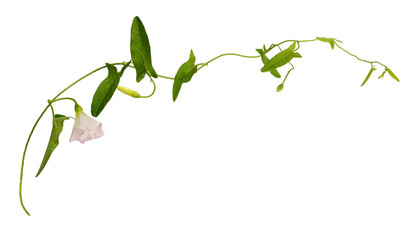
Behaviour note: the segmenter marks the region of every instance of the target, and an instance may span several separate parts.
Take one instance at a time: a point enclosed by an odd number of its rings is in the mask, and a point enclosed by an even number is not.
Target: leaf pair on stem
[[[136,71],[136,81],[139,82],[143,79],[146,74],[151,77],[157,78],[158,76],[152,65],[150,44],[147,33],[143,24],[139,17],[137,15],[133,20],[131,28],[130,47],[131,57],[131,61],[125,64],[119,72],[117,70],[115,66],[107,63],[106,64],[108,71],[108,75],[106,79],[102,81],[102,82],[97,89],[93,97],[91,108],[91,112],[92,116],[97,117],[102,111],[112,97],[117,88],[122,92],[130,96],[137,98],[142,97],[138,93],[132,90],[118,85],[125,70],[130,64],[132,62]]]
[[[387,67],[385,67],[385,69],[383,73],[377,78],[380,79],[384,77],[385,73],[387,73],[394,79],[398,82],[400,82],[399,78]],[[368,81],[371,76],[374,70],[375,72],[376,68],[372,65],[370,70],[367,75],[364,81],[362,82],[361,86],[364,86],[367,81]]]
[[[301,58],[302,56],[295,50],[296,46],[296,41],[294,41],[288,48],[276,54],[273,58],[269,59],[268,58],[265,54],[268,52],[265,47],[265,45],[263,49],[256,49],[256,51],[260,54],[262,61],[265,65],[261,68],[261,72],[270,72],[273,76],[277,78],[281,78],[281,76],[277,70],[277,68],[281,67],[288,63],[294,58]],[[276,91],[279,92],[283,89],[285,80],[286,80],[288,75],[294,68],[292,64],[292,69],[289,70],[286,76],[281,84],[277,87]]]

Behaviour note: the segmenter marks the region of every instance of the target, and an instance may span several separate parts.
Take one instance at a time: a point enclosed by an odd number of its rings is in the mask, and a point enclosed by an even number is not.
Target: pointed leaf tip
[[[293,55],[294,58],[302,58],[301,54],[297,52],[294,52]]]
[[[149,74],[156,79],[158,77],[152,65],[150,45],[147,33],[144,26],[142,22],[137,15],[133,20],[131,28],[130,50],[133,63],[136,70],[136,81],[139,82],[144,78],[145,74]]]
[[[372,72],[376,70],[376,68],[372,67],[368,73],[368,74],[365,79],[361,85],[361,87],[364,86],[367,81],[368,81],[371,76],[372,73],[374,73]]]
[[[388,68],[386,68],[386,70],[391,77],[397,81],[400,82],[400,81],[396,75]]]
[[[45,167],[49,160],[53,152],[59,144],[59,137],[63,129],[64,121],[70,118],[68,117],[63,115],[57,114],[55,114],[53,118],[53,125],[48,145],[39,169],[36,175],[36,177],[38,177]]]
[[[189,58],[186,62],[181,65],[176,74],[174,80],[172,95],[173,97],[173,101],[175,102],[178,96],[181,89],[183,83],[189,82],[197,71],[197,65],[195,65],[195,61],[196,59],[194,55],[193,50],[192,51],[191,49]]]

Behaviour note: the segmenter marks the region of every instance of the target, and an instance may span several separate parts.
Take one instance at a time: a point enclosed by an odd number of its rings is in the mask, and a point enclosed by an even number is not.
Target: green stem
[[[336,41],[335,45],[342,50],[351,56],[355,57],[357,60],[368,63],[372,64],[375,63],[379,64],[386,68],[387,68],[386,65],[383,64],[377,61],[369,61],[362,59],[361,59],[357,56],[351,53],[339,45],[338,45]]]
[[[245,58],[259,58],[260,56],[261,55],[255,56],[248,56],[232,53],[225,53],[227,54],[222,54],[212,59],[205,63],[200,63],[196,65],[200,65],[200,66],[197,70],[197,71],[204,67],[205,66],[206,66],[213,61],[221,57],[226,56],[237,56]]]
[[[20,175],[19,190],[19,197],[21,205],[23,209],[26,213],[29,217],[31,215],[30,214],[27,210],[23,202],[22,192],[23,172],[26,154],[29,143],[34,131],[36,127],[48,108],[50,107],[53,102],[58,101],[58,97],[66,91],[82,80],[96,72],[100,70],[105,68],[107,66],[103,66],[101,67],[96,69],[85,75],[74,82],[57,94],[49,103],[42,112],[38,118],[33,126],[26,142],[24,150],[22,159]],[[123,65],[123,63],[115,63],[111,65]],[[72,100],[69,98],[63,98],[64,101],[64,99],[68,99]]]
[[[161,75],[157,74],[158,77],[167,79],[174,80],[174,78],[168,77]],[[131,65],[128,66],[135,69],[135,67]],[[117,65],[116,63],[115,65]]]
[[[170,79],[170,80],[174,80],[174,78],[163,76],[158,74],[157,76],[161,78]]]
[[[294,66],[291,62],[290,60],[289,63],[292,67],[293,68],[289,69],[282,83],[284,85],[285,82],[289,74],[293,69],[294,71]],[[280,49],[281,52],[282,50],[280,46],[276,46]],[[313,41],[311,40],[306,40],[309,41]],[[298,48],[300,47],[299,45]]]
[[[54,109],[51,103],[50,102],[49,106],[51,109],[53,120],[55,115]]]
[[[49,103],[51,104],[58,101],[65,100],[70,100],[74,102],[76,106],[77,105],[78,105],[77,101],[74,99],[69,97],[66,97],[57,99],[53,100],[50,100]]]
[[[286,40],[281,42],[277,44],[272,44],[266,51],[266,53],[270,51],[272,49],[279,46],[279,45],[283,44],[287,42],[298,42],[296,43],[309,42],[315,41],[318,39],[312,39],[308,40]]]
[[[294,66],[290,61],[289,63],[292,67],[293,68],[289,69],[282,83],[284,84],[289,74],[293,69],[294,71]]]
[[[22,161],[21,168],[20,176],[19,191],[20,202],[23,209],[29,217],[30,215],[30,214],[25,207],[23,202],[22,193],[22,182],[23,176],[24,162],[28,145],[31,137],[38,123],[50,105],[48,105],[42,112],[41,114],[36,121],[30,133],[28,138],[24,149]]]
[[[151,79],[153,78],[149,76],[150,78],[150,80],[153,84],[154,88],[152,92],[152,93],[147,96],[141,96],[141,94],[139,98],[148,98],[152,96],[155,92],[156,88],[156,85],[153,79]]]

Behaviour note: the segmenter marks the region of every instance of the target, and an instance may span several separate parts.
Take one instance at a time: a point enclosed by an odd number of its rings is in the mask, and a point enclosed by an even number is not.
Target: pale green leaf
[[[376,68],[372,67],[368,73],[368,74],[365,79],[361,85],[362,86],[368,81],[370,77],[374,70],[375,72]]]
[[[293,43],[293,44],[283,51],[282,51],[277,54],[266,63],[265,64],[261,70],[263,72],[265,72],[273,70],[286,64],[292,60],[294,56],[294,50],[296,46],[296,42]]]
[[[334,47],[336,39],[332,38],[319,37],[315,37],[320,41],[325,42],[330,44],[331,48],[334,49]],[[342,41],[336,40],[340,42]]]
[[[388,68],[386,68],[386,70],[390,76],[396,80],[396,81],[400,82],[400,81],[396,75]]]
[[[256,49],[256,50],[260,55],[263,63],[266,64],[269,60],[267,56],[266,56],[264,52],[265,50],[263,51],[262,49]],[[277,70],[278,69],[273,69],[275,70],[271,70],[270,72],[273,76],[277,78],[281,78],[281,76]],[[265,49],[265,45],[263,46],[264,48]]]

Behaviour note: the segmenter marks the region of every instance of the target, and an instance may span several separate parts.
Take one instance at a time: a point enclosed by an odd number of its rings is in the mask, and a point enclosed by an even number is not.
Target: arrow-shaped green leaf
[[[131,39],[130,44],[131,58],[135,67],[137,76],[136,77],[136,81],[139,82],[143,79],[146,73],[151,75],[151,76],[156,78],[158,77],[152,65],[151,57],[151,53],[149,41],[148,36],[144,27],[144,26],[139,17],[136,16],[133,20],[131,28]]]
[[[190,56],[188,61],[181,65],[176,74],[174,79],[173,90],[173,100],[174,102],[177,98],[179,94],[182,84],[190,81],[192,77],[197,71],[197,65],[195,65],[195,61],[196,59],[192,50],[190,52]]]
[[[293,44],[283,51],[282,51],[277,54],[271,59],[267,62],[261,70],[263,72],[271,71],[286,64],[292,60],[295,55],[294,54],[294,50],[296,46],[296,42],[293,43]]]
[[[59,143],[59,136],[63,130],[64,120],[70,119],[68,117],[63,115],[57,114],[55,114],[53,120],[53,125],[52,130],[47,148],[43,158],[42,162],[38,171],[36,175],[37,178],[39,174],[40,174],[46,165],[51,155]]]
[[[106,63],[106,66],[108,70],[108,75],[106,79],[101,82],[96,91],[93,97],[91,105],[91,116],[97,117],[102,111],[112,97],[119,83],[121,77],[125,70],[131,62],[131,61],[124,65],[120,72],[117,72],[117,68],[113,65]]]
[[[264,52],[265,50],[263,51],[262,49],[256,49],[256,50],[260,55],[263,63],[266,64],[269,60],[267,56],[266,56]],[[277,78],[281,78],[281,76],[277,70],[278,69],[273,69],[275,70],[271,70],[270,72],[273,76]],[[265,49],[265,45],[263,46],[264,48]]]

